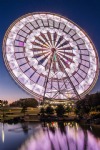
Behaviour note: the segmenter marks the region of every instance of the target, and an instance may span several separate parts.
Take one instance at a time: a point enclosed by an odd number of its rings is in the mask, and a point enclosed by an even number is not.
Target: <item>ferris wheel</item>
[[[10,26],[6,32],[4,37],[3,44],[3,57],[7,68],[9,72],[16,82],[26,91],[32,95],[38,100],[42,100],[46,98],[53,99],[82,99],[85,95],[89,93],[94,86],[97,80],[99,72],[99,62],[97,53],[96,49],[88,35],[77,25],[69,19],[64,17],[57,14],[49,13],[31,13],[23,16],[14,21]]]

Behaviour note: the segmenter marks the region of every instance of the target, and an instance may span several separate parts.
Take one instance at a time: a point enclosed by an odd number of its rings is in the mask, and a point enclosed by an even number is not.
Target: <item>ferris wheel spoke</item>
[[[69,68],[70,68],[69,64],[66,62],[65,61],[63,58],[60,58],[62,62],[65,67],[66,69],[66,67]]]
[[[38,58],[42,56],[39,54],[35,55],[34,54],[33,58]]]
[[[44,63],[47,58],[48,60],[48,56],[49,55],[45,56],[40,60],[39,61],[38,63],[39,65]]]
[[[40,54],[43,55],[51,53],[49,52],[51,51],[45,50],[41,51],[43,50],[37,51],[35,51],[33,50],[34,55]]]
[[[58,44],[63,40],[63,36],[60,36],[56,44],[56,48]]]
[[[47,32],[45,35],[49,43],[49,47],[52,47],[52,44],[47,34]]]
[[[47,33],[50,43],[53,44],[52,41],[51,33],[48,31]]]
[[[50,55],[44,60],[45,61],[41,64],[45,67],[48,62],[49,61],[51,56]]]
[[[44,47],[42,48],[48,48],[46,46],[34,41],[32,44],[36,46],[39,46],[40,48]]]
[[[64,57],[60,57],[58,54],[57,58],[58,58],[59,67],[61,67],[62,69],[63,70],[64,70],[64,68],[67,68],[65,67],[70,68],[69,64],[62,58]],[[60,62],[63,64],[63,69],[62,67],[62,64],[61,66]]]
[[[69,51],[74,49],[72,48],[74,47],[69,46],[67,47],[58,48],[58,50],[69,50]]]
[[[65,41],[64,37],[63,39],[59,44],[58,42],[57,49],[58,49],[60,45],[64,42],[65,42]]]
[[[70,52],[63,51],[59,51],[61,52],[57,52],[64,55],[75,56],[75,54]]]
[[[40,54],[36,53],[38,54],[34,54],[33,58],[40,59],[48,55],[50,54],[48,53],[44,54],[46,55],[41,55],[41,52]]]
[[[67,51],[63,52],[67,55],[71,56],[75,56],[75,54],[70,52],[65,52]]]
[[[44,51],[45,53],[45,51],[49,52],[50,50],[46,48],[42,48],[38,47],[38,48],[34,46],[32,49],[29,50],[32,50],[34,52],[39,52]]]
[[[45,57],[48,57],[49,55],[49,53],[48,53],[44,55],[38,55],[41,56],[36,58],[38,58],[38,62],[39,61]]]
[[[42,45],[47,47],[50,46],[39,37],[35,36],[35,39],[39,41],[40,43],[41,41],[41,44],[44,44]]]
[[[41,32],[40,34],[43,39],[48,43],[49,46],[50,44],[46,36],[46,35]]]
[[[55,45],[57,37],[57,33],[56,32],[53,34],[54,46],[57,46]]]
[[[45,55],[41,55],[41,53],[39,54],[34,54],[33,58],[36,58],[41,59],[41,58],[49,55],[49,53],[45,53]]]
[[[58,44],[60,45],[56,47],[58,48],[63,47],[69,44],[69,41],[65,41],[61,44]]]
[[[49,41],[48,43],[40,34],[40,37],[39,37],[45,44],[43,45],[47,45],[48,49],[49,47],[49,43],[48,45]]]
[[[66,61],[68,61],[72,63],[74,63],[73,59],[66,56],[67,55],[61,54],[63,57],[64,59],[65,57]]]

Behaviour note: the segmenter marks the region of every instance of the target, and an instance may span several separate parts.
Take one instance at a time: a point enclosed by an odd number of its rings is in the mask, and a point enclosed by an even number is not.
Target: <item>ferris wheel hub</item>
[[[53,54],[56,50],[56,48],[51,48],[51,52],[52,50]]]

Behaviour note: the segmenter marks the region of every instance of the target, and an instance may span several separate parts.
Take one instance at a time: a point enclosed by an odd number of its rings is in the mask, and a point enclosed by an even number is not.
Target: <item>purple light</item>
[[[22,46],[23,48],[24,44],[23,42],[19,42],[19,46]]]
[[[52,132],[47,126],[44,131],[41,127],[37,132],[35,135],[30,137],[22,146],[19,150],[52,150],[52,149],[57,150],[76,150],[76,146],[78,150],[83,150],[85,145],[87,146],[86,149],[89,150],[91,149],[96,150],[100,150],[100,139],[98,139],[92,135],[89,131],[85,131],[85,133],[79,126],[78,128],[74,127],[66,126],[64,132],[60,132],[62,131],[58,128],[53,129],[56,131]],[[86,139],[88,140],[85,140]],[[26,148],[27,146],[27,149]]]

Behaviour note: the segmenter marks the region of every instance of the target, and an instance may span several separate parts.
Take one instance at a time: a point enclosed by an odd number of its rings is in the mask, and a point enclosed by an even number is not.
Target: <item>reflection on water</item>
[[[34,136],[34,133],[38,131],[38,127],[39,129],[41,125],[38,123],[22,123],[14,124],[0,123],[0,150],[18,150],[18,149],[25,140],[33,134]]]
[[[89,126],[89,128],[86,126],[82,126],[82,128],[76,123],[75,122],[63,123],[52,122],[50,123],[41,123],[43,124],[37,123],[29,123],[25,122],[27,123],[10,124],[6,124],[0,123],[0,150],[100,150],[100,126],[99,126],[95,128],[91,126]]]
[[[29,138],[28,139],[21,147],[19,150],[100,150],[100,138],[96,138],[90,131],[84,130],[76,123],[59,123],[59,124],[55,122],[56,123],[52,122],[54,123],[45,123],[42,128],[41,126],[36,133]]]
[[[2,142],[4,143],[5,138],[4,129],[4,124],[2,124]]]

